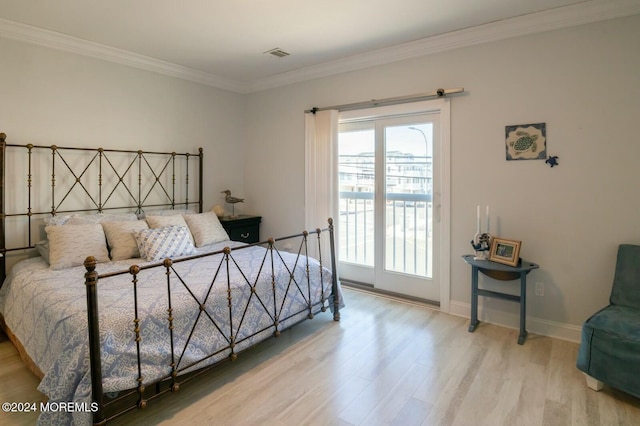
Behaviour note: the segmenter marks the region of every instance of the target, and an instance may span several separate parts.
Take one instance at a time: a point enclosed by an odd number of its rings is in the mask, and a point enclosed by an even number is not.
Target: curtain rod
[[[421,94],[389,98],[380,99],[347,104],[319,108],[315,107],[304,112],[314,114],[319,111],[330,110],[336,110],[343,111],[388,105],[412,102],[429,99],[430,98],[440,98],[447,95],[460,93],[464,92],[464,88],[460,88],[444,89],[440,88],[432,92]]]

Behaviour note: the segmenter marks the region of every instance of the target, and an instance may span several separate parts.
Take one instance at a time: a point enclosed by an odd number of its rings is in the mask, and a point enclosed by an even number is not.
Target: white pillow
[[[72,217],[72,215],[57,215],[53,216],[44,218],[44,222],[45,226],[54,225],[63,225],[67,223]]]
[[[45,240],[40,241],[35,244],[35,247],[41,257],[49,264],[49,241],[45,239]]]
[[[145,218],[150,228],[160,228],[168,226],[179,226],[188,227],[185,221],[181,215],[174,215],[160,216],[150,215]]]
[[[103,228],[107,239],[108,246],[110,251],[111,259],[115,261],[140,257],[140,255],[135,235],[136,232],[149,228],[145,220],[137,220],[135,221],[105,222],[100,222]]]
[[[109,262],[109,257],[104,232],[101,224],[94,224],[90,225],[60,226],[46,226],[45,229],[49,243],[49,261],[51,269],[63,269],[75,266],[83,265],[85,259],[89,256],[94,256],[98,262]]]
[[[183,215],[196,214],[196,211],[189,209],[165,209],[163,210],[152,210],[147,213],[145,212],[140,213],[138,216],[139,219],[144,219],[148,216],[164,216],[179,215]]]
[[[114,214],[96,213],[97,214],[83,215],[73,215],[70,219],[66,224],[71,225],[92,224],[108,222],[134,221],[138,220],[136,213]]]
[[[190,233],[187,227],[183,226],[168,226],[163,228],[142,230],[137,232],[135,236],[141,256],[145,258],[149,261],[161,260],[167,258],[196,254],[196,250],[193,244]]]
[[[216,214],[212,212],[208,212],[199,214],[183,216],[195,241],[195,246],[199,247],[218,242],[227,241],[230,239],[226,231],[221,224]]]

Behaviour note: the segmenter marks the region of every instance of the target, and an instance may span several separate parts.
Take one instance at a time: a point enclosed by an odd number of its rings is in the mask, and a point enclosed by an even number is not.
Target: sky
[[[386,127],[387,135],[387,150],[413,154],[417,156],[432,155],[433,138],[432,133],[433,125],[430,123],[395,126]],[[345,132],[340,133],[339,140],[339,155],[352,155],[374,151],[374,132],[372,128],[371,130],[361,130]],[[425,151],[425,136],[427,139],[429,148]],[[414,127],[424,132],[424,136],[420,131],[409,128]]]

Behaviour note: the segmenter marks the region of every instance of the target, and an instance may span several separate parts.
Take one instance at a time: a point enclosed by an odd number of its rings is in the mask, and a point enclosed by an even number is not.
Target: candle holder
[[[492,237],[489,233],[476,233],[474,237],[470,242],[476,253],[474,260],[487,260],[489,256],[488,253],[491,247]]]

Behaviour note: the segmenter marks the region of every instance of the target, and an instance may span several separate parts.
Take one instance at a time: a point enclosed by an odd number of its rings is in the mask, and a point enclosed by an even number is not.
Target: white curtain
[[[334,224],[337,224],[337,164],[338,110],[325,110],[314,113],[305,113],[305,159],[306,163],[305,184],[305,229],[311,232],[317,228],[325,228],[329,217],[334,218]]]
[[[337,175],[338,163],[338,110],[326,110],[306,114],[305,122],[305,229],[310,232],[318,228],[324,229],[328,226],[327,218],[333,218],[337,232],[338,214],[338,179]],[[322,245],[322,253],[317,253],[317,244],[309,244],[309,256],[317,258],[321,256],[323,266],[333,269],[331,263],[330,247],[328,238],[324,238]],[[329,306],[333,313],[334,300],[331,296]],[[345,306],[343,297],[339,296],[340,308]],[[337,242],[335,250],[336,264],[339,257]],[[338,271],[332,270],[338,280],[339,280]],[[336,233],[335,242],[339,241]]]

